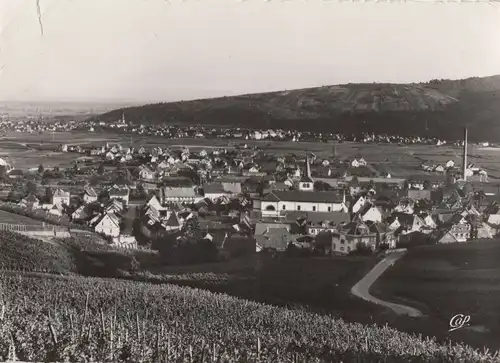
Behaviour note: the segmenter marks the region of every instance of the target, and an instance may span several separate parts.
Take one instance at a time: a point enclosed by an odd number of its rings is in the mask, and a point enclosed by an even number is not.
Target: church
[[[306,171],[299,181],[297,190],[281,191],[273,191],[259,198],[253,200],[253,207],[255,211],[260,211],[263,217],[278,217],[287,212],[299,211],[314,212],[349,212],[345,200],[345,193],[341,198],[337,193],[328,191],[314,191],[314,181],[311,176],[309,158],[306,156]]]

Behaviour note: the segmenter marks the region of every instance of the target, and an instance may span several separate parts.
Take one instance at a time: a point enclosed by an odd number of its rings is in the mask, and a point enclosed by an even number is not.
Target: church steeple
[[[311,178],[311,172],[310,167],[309,156],[306,152],[306,171],[305,176],[308,176],[306,177]]]
[[[311,173],[309,159],[309,158],[306,152],[306,166],[304,175],[302,177],[299,182],[299,190],[304,191],[313,191],[314,189],[314,182],[311,176]]]

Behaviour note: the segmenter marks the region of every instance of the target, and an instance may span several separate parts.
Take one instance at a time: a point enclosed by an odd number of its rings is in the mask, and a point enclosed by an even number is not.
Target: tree
[[[407,180],[405,180],[403,186],[403,190],[409,190],[409,184]]]
[[[32,194],[36,194],[37,190],[36,184],[29,180],[26,186],[27,192]]]
[[[184,226],[185,234],[188,238],[194,238],[196,239],[200,237],[200,229],[199,222],[197,217],[193,217],[189,219],[188,219]]]
[[[429,180],[425,180],[423,183],[424,190],[430,190],[431,188],[431,184]]]
[[[39,174],[43,174],[44,172],[44,168],[43,164],[40,164],[38,168],[38,172]]]
[[[97,172],[99,175],[103,175],[105,171],[104,165],[102,164],[100,164],[97,170]]]
[[[8,179],[7,170],[6,166],[2,165],[0,165],[0,180],[4,181]]]

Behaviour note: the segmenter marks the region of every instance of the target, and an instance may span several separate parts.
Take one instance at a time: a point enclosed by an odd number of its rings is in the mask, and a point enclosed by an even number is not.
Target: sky
[[[401,83],[426,81],[436,78],[454,79],[500,74],[500,6],[491,6],[485,3],[430,3],[425,1],[402,3],[358,3],[321,0],[39,0],[43,30],[42,36],[35,0],[0,0],[0,101],[122,101],[149,102],[185,100],[348,83],[381,82]]]

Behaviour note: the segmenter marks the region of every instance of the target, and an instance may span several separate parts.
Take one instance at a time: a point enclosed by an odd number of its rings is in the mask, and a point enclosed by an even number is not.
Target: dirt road
[[[381,261],[369,272],[355,285],[351,289],[352,294],[367,301],[387,307],[393,310],[397,315],[408,315],[412,317],[419,317],[423,316],[421,312],[414,308],[407,306],[389,302],[381,300],[373,296],[369,292],[369,290],[372,285],[383,273],[387,269],[394,264],[397,260],[403,256],[405,252],[395,252],[390,254]]]

